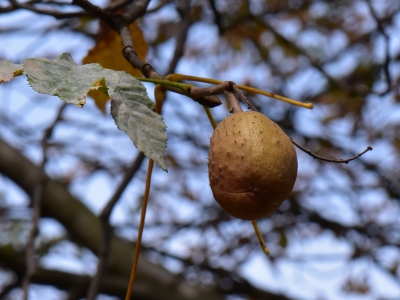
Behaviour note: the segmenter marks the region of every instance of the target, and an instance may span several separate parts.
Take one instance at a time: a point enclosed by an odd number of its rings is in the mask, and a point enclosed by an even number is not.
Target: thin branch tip
[[[318,159],[324,161],[335,163],[341,163],[348,164],[349,162],[358,158],[365,154],[366,152],[371,151],[374,149],[370,146],[368,146],[365,150],[350,158],[346,159],[331,159],[325,158],[316,154],[309,150],[303,147],[297,143],[291,138],[291,142],[297,147],[304,152],[309,155],[314,159]]]

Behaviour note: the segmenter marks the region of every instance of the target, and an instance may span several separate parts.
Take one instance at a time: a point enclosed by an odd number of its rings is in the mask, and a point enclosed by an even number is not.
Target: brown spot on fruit
[[[265,217],[274,212],[288,196],[292,189],[297,175],[297,159],[294,147],[289,137],[272,121],[265,116],[257,112],[239,112],[232,116],[227,117],[218,125],[216,130],[223,127],[228,134],[219,140],[215,132],[211,138],[212,142],[209,153],[209,166],[215,164],[225,166],[229,165],[232,167],[227,171],[221,170],[225,176],[217,178],[211,177],[211,168],[209,168],[209,176],[210,184],[214,197],[224,210],[235,217],[247,220],[253,220]],[[237,150],[240,145],[240,152],[245,154],[237,156],[227,155],[229,152]],[[240,127],[240,136],[233,137],[230,132]]]

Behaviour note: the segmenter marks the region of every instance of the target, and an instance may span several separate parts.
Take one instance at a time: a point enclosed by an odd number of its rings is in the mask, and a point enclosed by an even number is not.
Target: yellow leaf
[[[99,63],[102,67],[119,71],[124,71],[134,76],[141,76],[140,70],[133,68],[122,55],[122,44],[119,35],[105,24],[101,22],[100,28],[95,46],[91,49],[83,60],[83,64],[95,63]],[[147,53],[148,45],[144,38],[142,33],[134,22],[130,27],[131,34],[135,49],[139,57],[144,61]],[[107,101],[110,98],[103,93],[96,91],[89,92],[89,96],[93,98],[98,108],[104,113]]]
[[[97,90],[92,90],[88,92],[88,96],[94,99],[97,107],[104,113],[105,113],[105,109],[107,101],[111,98],[102,92]]]

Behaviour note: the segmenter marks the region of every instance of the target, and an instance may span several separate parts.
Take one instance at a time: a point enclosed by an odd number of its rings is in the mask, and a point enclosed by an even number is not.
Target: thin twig
[[[40,165],[40,179],[37,185],[34,190],[31,198],[33,211],[32,226],[27,243],[26,248],[25,254],[26,266],[26,271],[22,281],[22,287],[24,294],[23,300],[28,300],[28,293],[30,281],[36,270],[36,264],[34,256],[35,248],[34,246],[36,238],[39,232],[40,208],[41,204],[41,200],[46,181],[45,166],[47,162],[47,149],[48,145],[47,141],[51,138],[54,128],[61,118],[62,113],[66,105],[67,104],[63,104],[60,108],[54,120],[50,125],[44,132],[41,142],[42,156],[43,156],[42,161]]]
[[[115,18],[117,15],[112,12],[103,9],[93,4],[89,1],[85,0],[73,0],[71,3],[80,7],[90,14],[95,16],[101,19],[107,23],[110,27],[116,30],[116,23]]]
[[[115,205],[118,201],[128,185],[136,173],[139,169],[145,157],[143,153],[139,152],[133,163],[125,173],[124,177],[116,190],[114,194],[103,209],[99,217],[101,221],[102,231],[101,243],[99,248],[98,259],[98,264],[96,273],[91,282],[88,292],[87,299],[90,300],[94,300],[100,289],[101,281],[106,270],[107,262],[108,259],[111,241],[113,231],[109,221],[110,216]]]
[[[153,9],[149,9],[146,11],[146,15],[148,15],[152,13],[155,13],[156,12],[167,4],[172,2],[174,0],[161,0],[163,1],[159,1],[158,5],[152,8]]]
[[[179,60],[184,52],[184,48],[187,37],[188,32],[191,25],[191,12],[190,1],[183,0],[185,1],[180,1],[180,8],[178,5],[177,9],[181,16],[180,29],[178,34],[176,38],[176,44],[173,57],[171,61],[168,69],[167,74],[173,74]]]
[[[370,146],[368,146],[365,150],[350,158],[346,159],[340,159],[338,160],[325,158],[318,155],[303,147],[297,143],[292,139],[291,138],[292,143],[296,146],[301,150],[309,155],[315,159],[318,159],[324,161],[335,163],[343,163],[348,164],[349,162],[358,158],[364,154],[369,151],[371,151],[374,149]]]
[[[145,222],[145,218],[147,209],[147,204],[149,196],[150,190],[152,172],[154,164],[154,161],[150,159],[148,165],[148,171],[146,179],[146,185],[143,200],[141,212],[140,223],[138,228],[138,232],[136,244],[134,257],[129,284],[125,300],[129,300],[131,297],[135,280],[140,251],[142,236]]]
[[[222,35],[224,31],[224,29],[222,23],[222,17],[220,13],[218,11],[216,7],[215,2],[214,0],[209,0],[210,5],[212,10],[214,14],[215,19],[214,19],[219,31],[219,34]]]
[[[389,73],[390,56],[389,49],[390,39],[388,35],[385,31],[382,23],[376,14],[374,9],[373,8],[370,0],[366,0],[366,2],[369,8],[371,14],[377,23],[377,27],[378,31],[382,34],[386,42],[385,45],[385,61],[382,66],[383,71],[385,75],[387,83],[387,89],[382,93],[380,94],[385,95],[391,91],[391,84],[392,86],[390,72]]]
[[[11,283],[7,284],[3,286],[1,291],[0,292],[0,299],[8,299],[5,296],[9,294],[13,289],[18,287],[19,285],[20,287],[21,282],[19,277],[18,279]]]

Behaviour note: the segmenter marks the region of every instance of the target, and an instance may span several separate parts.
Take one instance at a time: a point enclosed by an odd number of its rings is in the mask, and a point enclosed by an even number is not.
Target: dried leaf
[[[8,82],[12,80],[15,77],[22,74],[23,72],[23,66],[19,64],[15,64],[10,61],[6,60],[1,60],[0,63],[0,84],[3,82]]]
[[[123,47],[118,33],[102,22],[100,28],[95,46],[91,49],[83,60],[83,64],[99,63],[102,67],[119,71],[124,71],[133,76],[141,76],[140,70],[133,68],[125,59],[122,54]],[[131,36],[134,43],[135,49],[141,59],[144,60],[146,56],[148,47],[147,43],[144,38],[142,33],[135,23],[130,25]],[[110,99],[100,93],[90,92],[89,96],[93,98],[98,108],[104,113],[105,112],[106,102]]]

